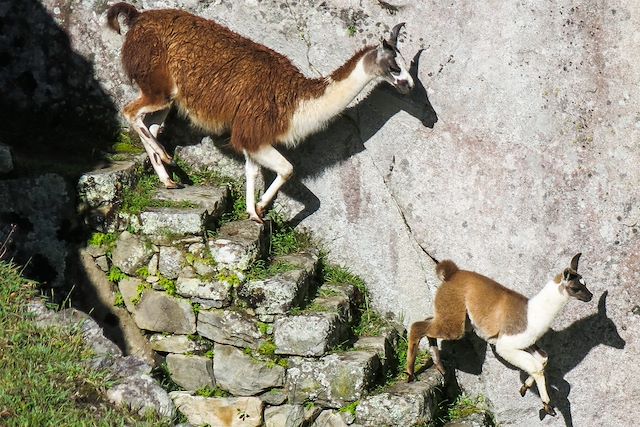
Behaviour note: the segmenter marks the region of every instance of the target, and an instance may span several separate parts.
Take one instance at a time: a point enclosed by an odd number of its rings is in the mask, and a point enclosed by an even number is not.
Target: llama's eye
[[[399,74],[401,71],[399,67],[395,66],[390,66],[389,68],[391,72],[395,74]]]

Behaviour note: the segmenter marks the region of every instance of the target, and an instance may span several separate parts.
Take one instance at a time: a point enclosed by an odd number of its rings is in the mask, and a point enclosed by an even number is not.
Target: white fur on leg
[[[145,114],[143,120],[146,125],[153,136],[153,137],[157,139],[160,130],[163,126],[170,109],[166,108],[167,109],[157,111],[152,113]]]
[[[143,142],[146,142],[153,151],[159,156],[160,160],[166,163],[172,163],[172,159],[161,145],[160,145],[147,127],[142,118],[142,115],[138,115],[135,121],[134,120],[134,125]],[[159,125],[155,132],[159,131]]]
[[[259,222],[262,222],[261,218],[256,213],[255,196],[255,184],[259,171],[260,166],[252,160],[245,150],[244,152],[245,160],[246,193],[246,210],[252,220]]]
[[[546,383],[544,377],[544,368],[541,362],[538,360],[531,354],[523,350],[506,347],[498,340],[496,344],[496,352],[507,361],[517,367],[528,373],[532,377],[533,377],[537,385],[541,400],[549,405],[550,401],[546,388]]]
[[[271,203],[284,183],[289,179],[293,172],[293,168],[286,158],[270,145],[264,145],[255,152],[250,154],[251,158],[260,165],[269,169],[277,173],[277,177],[262,196],[260,201],[257,206],[257,210],[262,210]]]

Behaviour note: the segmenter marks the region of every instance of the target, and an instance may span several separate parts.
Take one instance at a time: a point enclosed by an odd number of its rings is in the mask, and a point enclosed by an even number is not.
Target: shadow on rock
[[[59,171],[73,161],[83,171],[89,170],[101,160],[102,152],[108,149],[119,129],[116,107],[95,78],[92,63],[73,50],[67,33],[59,26],[39,0],[10,0],[4,2],[0,8],[0,115],[3,119],[0,131],[0,141],[11,146],[18,157],[22,156],[29,162],[25,167],[32,170],[35,164],[40,170]],[[60,6],[60,19],[63,24],[71,19],[70,1]]]
[[[410,71],[416,87],[407,95],[401,95],[393,87],[386,83],[379,84],[363,101],[348,109],[332,124],[324,131],[311,137],[305,142],[295,149],[283,151],[293,164],[297,178],[287,183],[283,188],[283,192],[289,197],[305,206],[290,222],[294,226],[319,209],[320,201],[301,181],[302,178],[318,176],[324,170],[349,158],[365,149],[365,143],[373,136],[397,113],[404,111],[420,121],[425,127],[433,128],[438,119],[437,115],[430,102],[425,88],[418,76],[419,61],[422,50],[416,53],[411,63]]]

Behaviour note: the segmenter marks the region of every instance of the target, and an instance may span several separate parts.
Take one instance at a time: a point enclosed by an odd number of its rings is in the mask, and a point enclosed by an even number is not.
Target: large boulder
[[[556,331],[542,342],[550,352],[549,384],[562,416],[544,421],[549,425],[588,425],[601,422],[603,412],[617,425],[634,425],[635,402],[627,396],[640,393],[640,384],[625,380],[640,373],[632,351],[623,351],[623,345],[637,348],[640,338],[637,324],[640,271],[636,268],[639,254],[640,177],[639,122],[634,101],[640,97],[640,64],[635,36],[640,21],[640,6],[633,0],[610,2],[560,0],[556,2],[505,5],[428,2],[360,2],[307,0],[288,4],[245,2],[181,2],[180,6],[199,15],[216,20],[290,57],[309,77],[329,73],[365,44],[374,42],[397,22],[407,22],[399,47],[408,60],[415,58],[416,86],[411,95],[402,97],[383,85],[327,129],[288,154],[297,175],[285,188],[278,202],[325,240],[330,260],[346,264],[368,282],[373,307],[403,316],[407,324],[432,313],[433,294],[437,286],[432,258],[452,258],[462,267],[476,270],[530,296],[559,271],[576,251],[582,251],[585,276],[597,296],[615,282],[603,317],[593,304],[573,303],[552,325]],[[94,61],[95,77],[120,108],[136,96],[136,89],[126,81],[118,56],[124,39],[104,26],[106,3],[94,1],[42,0],[52,18],[70,34],[74,52]],[[472,370],[460,364],[462,386],[488,396],[499,423],[514,425],[537,424],[540,402],[534,395],[519,398],[520,375],[506,369],[487,347],[474,348],[485,368]],[[153,7],[175,7],[173,0],[154,1]],[[187,136],[182,142],[193,143],[201,139]]]

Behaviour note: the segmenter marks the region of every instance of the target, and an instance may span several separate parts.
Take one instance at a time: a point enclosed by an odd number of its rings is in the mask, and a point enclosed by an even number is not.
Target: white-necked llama
[[[285,56],[252,41],[215,22],[175,9],[140,11],[127,3],[117,3],[109,8],[107,15],[109,27],[120,33],[119,15],[129,27],[122,50],[122,64],[127,75],[140,89],[140,97],[124,107],[124,116],[139,134],[156,173],[167,188],[179,187],[168,175],[163,163],[170,164],[172,159],[157,141],[157,135],[173,102],[196,125],[213,134],[231,132],[231,146],[246,158],[246,194],[247,212],[254,221],[261,222],[266,208],[272,201],[281,187],[292,175],[293,167],[273,146],[279,144],[294,146],[308,135],[321,129],[338,114],[373,80],[386,80],[402,93],[407,93],[413,86],[413,80],[397,47],[398,34],[403,24],[393,27],[390,38],[377,46],[369,46],[359,51],[326,78],[307,78]],[[255,206],[255,182],[261,166],[277,172],[277,176]]]
[[[474,272],[460,270],[450,259],[437,264],[436,273],[443,282],[436,292],[434,304],[434,316],[412,324],[410,328],[407,361],[408,382],[414,380],[416,354],[420,340],[425,336],[429,339],[430,352],[436,368],[444,374],[436,339],[457,340],[464,336],[467,316],[477,335],[494,346],[496,351],[504,360],[530,374],[519,391],[523,397],[535,380],[546,413],[555,416],[555,411],[551,405],[545,382],[544,371],[547,361],[547,354],[535,344],[549,328],[552,322],[571,297],[587,302],[592,299],[592,294],[587,288],[582,276],[577,272],[580,252],[572,258],[569,267],[546,283],[542,290],[530,299],[486,277]]]

